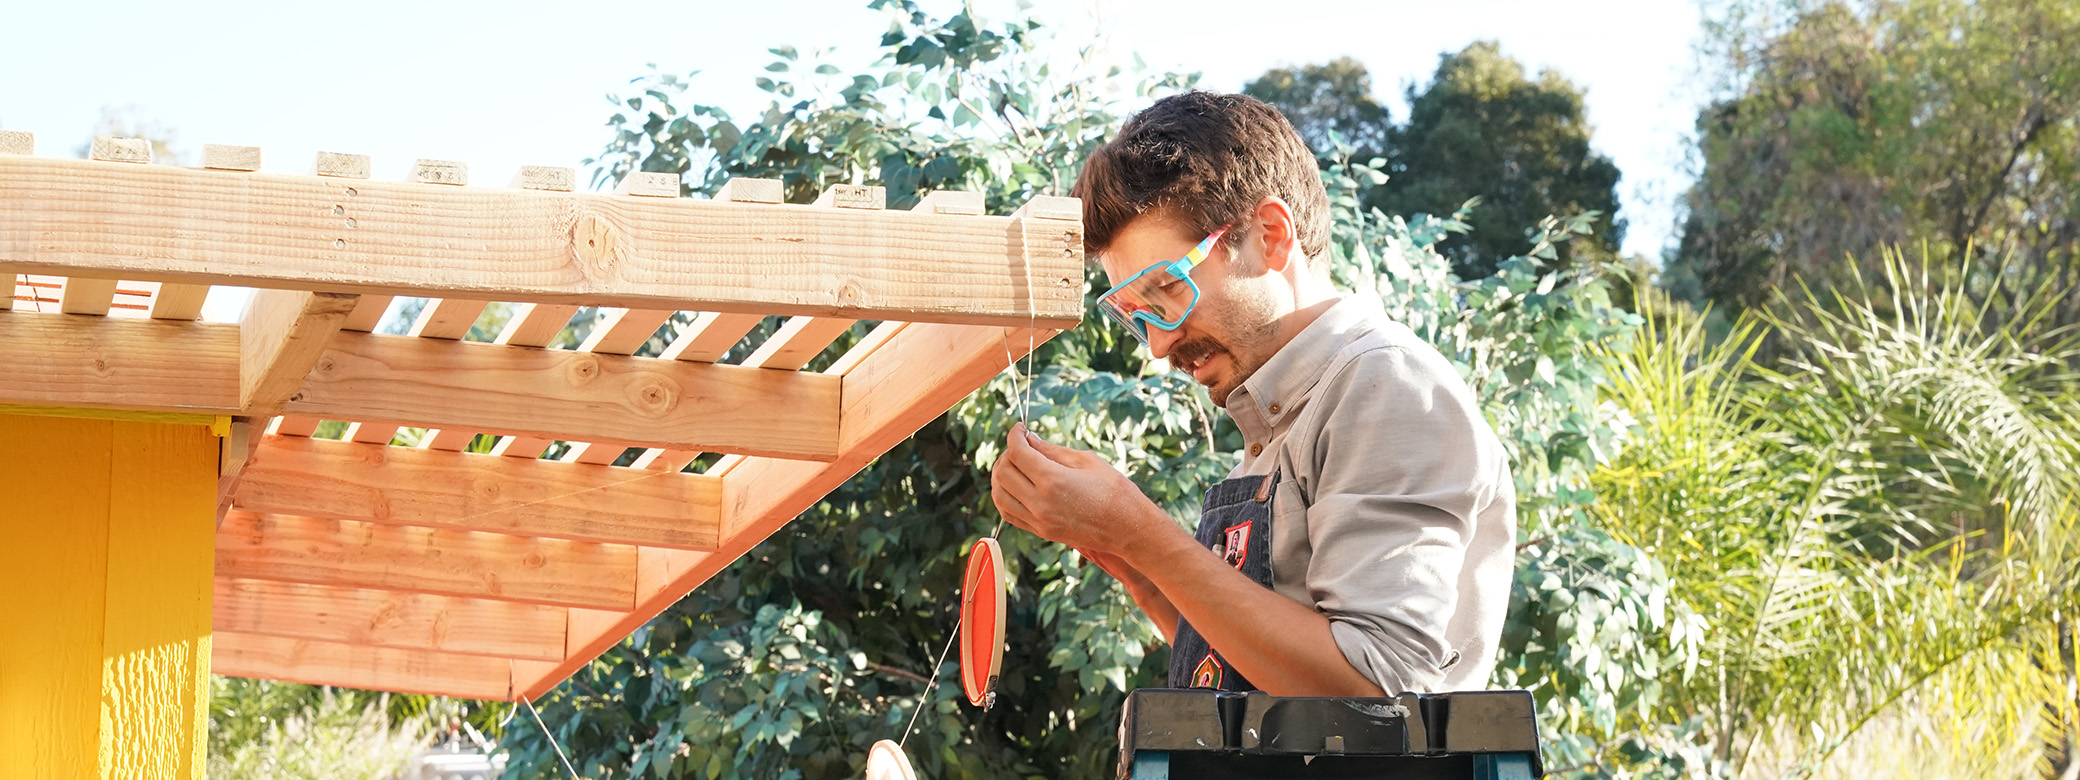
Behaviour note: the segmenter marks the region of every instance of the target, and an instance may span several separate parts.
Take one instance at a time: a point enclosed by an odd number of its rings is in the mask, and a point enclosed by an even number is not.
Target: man
[[[1157,101],[1090,159],[1073,193],[1084,200],[1087,248],[1116,286],[1099,305],[1173,367],[1190,373],[1230,415],[1248,443],[1239,466],[1208,493],[1196,537],[1188,535],[1116,469],[1093,453],[1057,446],[1015,427],[992,477],[992,497],[1010,523],[1075,548],[1117,578],[1172,644],[1171,686],[1264,691],[1276,695],[1369,696],[1482,688],[1493,666],[1511,579],[1516,510],[1506,455],[1454,367],[1364,294],[1341,297],[1328,280],[1329,203],[1311,152],[1277,110],[1246,96],[1192,92]]]

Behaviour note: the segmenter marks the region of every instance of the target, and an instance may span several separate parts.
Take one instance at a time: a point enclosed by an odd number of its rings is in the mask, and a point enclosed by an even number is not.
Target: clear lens
[[[1175,275],[1167,263],[1145,270],[1100,298],[1098,306],[1142,340],[1147,340],[1146,328],[1151,325],[1168,330],[1179,326],[1196,301],[1196,290],[1188,280]]]

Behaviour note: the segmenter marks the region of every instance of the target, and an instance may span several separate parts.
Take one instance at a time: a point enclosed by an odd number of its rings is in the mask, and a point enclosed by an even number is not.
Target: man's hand
[[[1011,523],[1048,540],[1058,542],[1097,556],[1118,559],[1153,533],[1181,532],[1127,477],[1096,454],[1044,442],[1021,426],[1014,426],[1007,439],[1007,448],[992,474],[992,496],[1000,512]]]

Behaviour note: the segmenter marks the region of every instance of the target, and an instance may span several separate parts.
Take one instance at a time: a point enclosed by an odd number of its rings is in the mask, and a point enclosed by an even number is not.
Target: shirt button
[[[1263,448],[1262,443],[1252,443],[1249,450],[1251,456],[1256,456],[1260,454]]]
[[[1277,403],[1272,403],[1269,407],[1269,412],[1274,415],[1280,413],[1282,407]]]

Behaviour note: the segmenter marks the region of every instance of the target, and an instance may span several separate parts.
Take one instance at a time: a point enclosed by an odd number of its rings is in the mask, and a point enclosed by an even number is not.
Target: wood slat
[[[223,675],[389,691],[493,700],[508,700],[515,661],[431,651],[357,646],[337,643],[218,631],[212,636],[211,672]]]
[[[394,424],[356,422],[350,424],[343,437],[344,441],[368,444],[385,445],[392,441],[401,426]]]
[[[455,340],[463,338],[488,305],[489,301],[446,298],[429,301],[416,320],[407,335],[418,337]]]
[[[165,320],[198,320],[211,288],[207,285],[160,283],[152,296],[150,312],[150,318]]]
[[[71,277],[64,280],[60,311],[67,314],[104,315],[108,313],[116,291],[118,280],[77,277]]]
[[[356,293],[608,305],[620,307],[1007,325],[1074,326],[1082,316],[1081,223],[864,209],[779,207],[753,203],[427,185],[259,172],[234,175],[166,166],[110,165],[78,160],[0,155],[0,261],[25,272]]]
[[[239,330],[237,325],[210,323],[175,323],[136,319],[67,316],[21,312],[0,316],[0,367],[0,404],[102,409],[230,414],[239,406]]]
[[[555,661],[563,658],[568,608],[414,593],[217,577],[214,584],[213,627],[217,631],[370,646]]]
[[[490,532],[563,539],[701,549],[713,548],[719,537],[720,480],[689,474],[664,475],[578,463],[490,456],[293,437],[266,436],[238,491],[238,507],[261,512]]]
[[[421,446],[427,449],[451,452],[460,452],[466,449],[475,438],[475,433],[457,430],[434,430],[429,432]]]
[[[381,320],[394,300],[394,296],[386,295],[361,295],[356,307],[343,324],[341,329],[354,332],[373,332],[380,324]]]
[[[505,436],[495,444],[490,454],[496,456],[527,459],[539,459],[553,440],[545,438],[520,436]]]
[[[516,346],[541,347],[546,346],[564,329],[580,307],[575,305],[522,303],[516,311],[494,343]]]
[[[817,459],[835,456],[839,379],[822,375],[507,346],[340,332],[331,342],[286,413],[316,417],[549,438],[566,438],[639,447],[699,449]]]
[[[638,605],[632,610],[572,609],[569,639],[573,652],[543,675],[520,679],[527,696],[539,696],[745,553],[882,454],[1007,367],[1004,343],[1012,343],[1012,358],[1022,357],[1028,340],[1025,329],[982,329],[913,323],[899,331],[845,375],[845,447],[838,460],[821,464],[762,457],[745,457],[724,476],[723,540],[715,551],[707,553],[647,548],[638,574]],[[1058,332],[1043,329],[1032,335],[1036,346]]]
[[[635,547],[442,529],[257,513],[236,509],[227,514],[217,531],[216,575],[228,577],[402,591],[554,605],[626,609],[634,603]]]
[[[633,355],[675,313],[668,310],[649,310],[609,309],[604,319],[593,328],[585,342],[578,347],[579,351],[619,355]]]
[[[793,371],[801,368],[827,348],[854,324],[856,320],[806,317],[791,318],[743,362],[744,367]]]
[[[764,319],[763,315],[701,313],[660,355],[661,359],[713,363],[721,360],[731,348]]]

